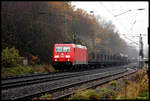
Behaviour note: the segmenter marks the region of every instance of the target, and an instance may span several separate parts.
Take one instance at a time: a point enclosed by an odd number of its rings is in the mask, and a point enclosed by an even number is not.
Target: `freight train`
[[[54,68],[57,70],[77,70],[88,69],[92,67],[93,68],[98,68],[103,66],[104,67],[112,66],[123,65],[129,63],[127,55],[119,54],[115,54],[111,55],[100,53],[94,53],[93,58],[91,61],[88,61],[88,54],[86,46],[74,44],[75,43],[67,43],[63,44],[55,44],[53,48],[53,57],[52,59]]]

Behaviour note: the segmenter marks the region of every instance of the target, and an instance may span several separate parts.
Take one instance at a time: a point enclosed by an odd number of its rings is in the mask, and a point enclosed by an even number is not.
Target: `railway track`
[[[54,75],[51,74],[47,74],[49,73],[46,74],[36,75],[23,76],[25,75],[19,77],[10,79],[11,78],[7,79],[3,79],[1,83],[2,84],[1,88],[3,89],[7,89],[17,87],[24,85],[28,85],[42,82],[46,82],[56,80],[67,78],[71,78],[72,77],[84,75],[91,74],[97,72],[102,72],[114,69],[115,68],[108,68],[106,69],[99,69],[87,71],[77,72],[73,72],[69,73],[69,72],[57,74],[59,73],[56,74],[52,74]],[[116,67],[115,69],[116,69],[120,67]],[[124,66],[123,68],[125,68]]]
[[[53,92],[54,91],[50,92],[49,92],[52,96],[53,98],[51,99],[55,100],[62,99],[67,97],[75,93],[76,93],[76,92],[78,89],[83,90],[89,89],[90,88],[94,88],[110,81],[121,78],[121,77],[125,77],[126,76],[137,72],[137,70],[132,70],[134,71],[127,71],[122,74],[122,73],[115,74],[110,76],[108,76],[94,80],[92,80],[88,82],[82,83],[78,83],[80,84],[69,86],[71,87],[66,87],[58,89]]]
[[[50,73],[34,73],[34,74],[14,75],[14,76],[6,76],[6,77],[3,77],[1,78],[2,80],[12,80],[12,79],[26,78],[27,77],[28,78],[29,77],[37,76],[38,77],[38,76],[50,75]],[[54,73],[51,73],[51,74],[54,74]],[[55,74],[56,74],[56,73]]]
[[[10,100],[19,99],[30,98],[36,95],[42,94],[49,91],[54,94],[54,99],[58,99],[60,97],[57,94],[55,95],[55,92],[59,92],[59,90],[65,89],[69,87],[69,88],[74,86],[72,85],[77,85],[82,84],[95,80],[100,79],[119,74],[126,72],[128,70],[124,67],[120,67],[121,68],[120,70],[118,66],[118,70],[116,72],[116,69],[112,71],[112,69],[108,68],[107,70],[105,69],[101,70],[101,72],[97,70],[85,71],[67,74],[66,73],[64,78],[63,79],[63,74],[57,75],[54,76],[50,75],[54,78],[55,77],[57,78],[52,80],[52,79],[49,78],[48,81],[41,81],[42,79],[41,80],[36,78],[37,80],[36,82],[35,78],[30,81],[31,79],[30,77],[29,81],[32,83],[26,83],[24,79],[22,82],[22,84],[16,83],[16,85],[20,84],[19,85],[21,86],[14,86],[15,85],[8,86],[8,85],[12,83],[9,80],[9,84],[7,81],[7,86],[5,85],[4,87],[4,83],[3,81],[2,88],[2,99],[5,100]],[[108,71],[109,70],[111,71]],[[108,72],[105,72],[106,71]],[[58,79],[57,77],[58,76]],[[61,96],[62,98],[62,95]]]

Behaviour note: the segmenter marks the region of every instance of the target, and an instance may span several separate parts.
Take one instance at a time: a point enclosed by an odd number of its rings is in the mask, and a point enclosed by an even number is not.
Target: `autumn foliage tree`
[[[115,27],[111,22],[107,22],[104,20],[94,16],[81,9],[75,9],[75,6],[70,3],[66,2],[2,2],[2,8],[1,12],[2,22],[2,47],[3,49],[7,47],[15,46],[19,51],[21,55],[22,56],[26,56],[26,53],[31,54],[34,56],[38,56],[38,59],[39,57],[41,63],[51,63],[53,47],[55,43],[61,43],[65,41],[69,41],[73,42],[73,35],[76,34],[76,40],[77,44],[82,44],[87,46],[89,55],[95,50],[93,49],[101,50],[101,52],[108,51],[108,50],[113,53],[123,52],[128,54],[127,50],[125,50],[127,46],[125,42],[119,37],[119,33],[115,31]]]

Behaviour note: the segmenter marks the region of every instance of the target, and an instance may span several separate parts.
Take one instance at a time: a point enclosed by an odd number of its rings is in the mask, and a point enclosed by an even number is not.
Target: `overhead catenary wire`
[[[129,30],[125,27],[124,26],[120,21],[119,23],[116,19],[116,16],[105,6],[101,1],[100,4],[104,7],[106,11],[112,15],[115,19],[115,21],[117,21],[124,29],[128,30],[129,33]],[[126,35],[122,34],[120,35],[122,35],[127,39],[132,42],[136,44],[137,46],[138,44],[138,43],[133,41],[133,40],[126,37]],[[134,25],[136,23],[134,20]]]

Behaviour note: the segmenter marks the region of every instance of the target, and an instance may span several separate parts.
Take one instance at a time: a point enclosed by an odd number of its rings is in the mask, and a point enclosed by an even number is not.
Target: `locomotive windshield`
[[[57,47],[55,48],[55,52],[70,52],[70,47],[66,46],[68,47]]]

